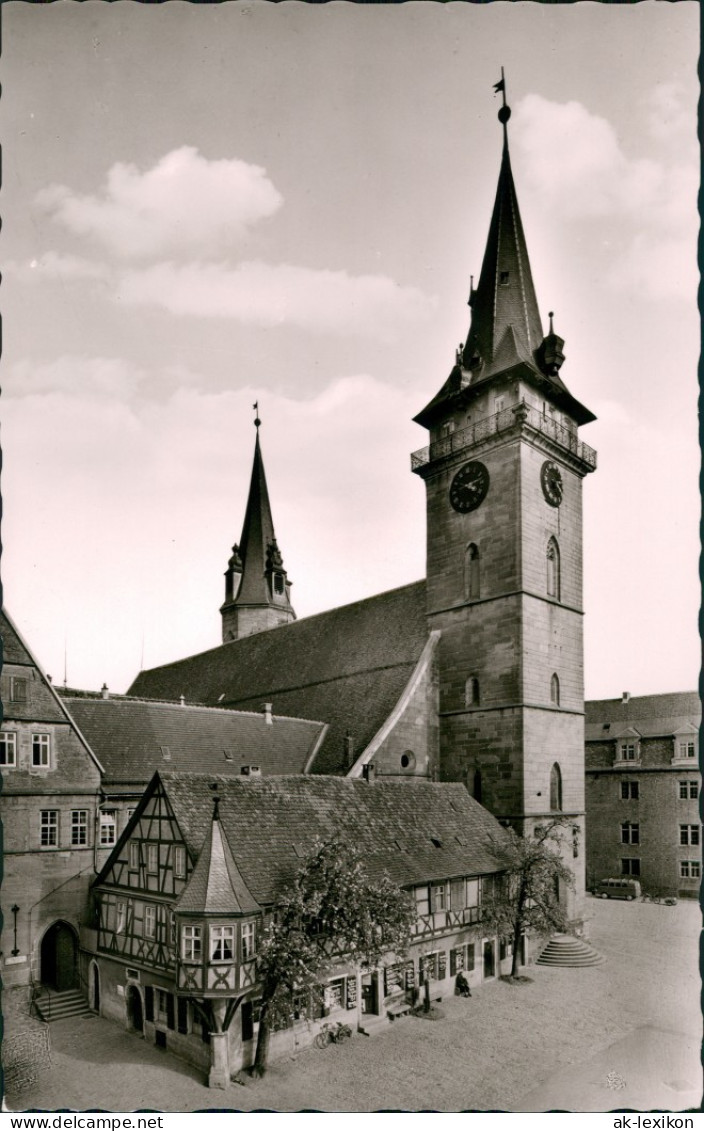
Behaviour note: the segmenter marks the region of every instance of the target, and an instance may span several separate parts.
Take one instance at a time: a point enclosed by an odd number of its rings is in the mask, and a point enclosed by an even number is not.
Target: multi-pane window
[[[621,781],[621,798],[625,800],[639,800],[639,781]]]
[[[147,846],[147,872],[154,874],[158,873],[158,844],[149,843]]]
[[[116,814],[115,810],[101,810],[99,817],[99,844],[104,847],[114,845],[116,838]]]
[[[129,846],[129,869],[132,871],[138,871],[140,863],[140,847],[138,841],[130,841]]]
[[[144,928],[144,937],[147,939],[154,939],[156,936],[156,907],[151,904],[146,904],[144,908],[144,918],[143,922]]]
[[[699,795],[699,782],[693,779],[692,780],[679,781],[679,795],[680,799],[697,799]]]
[[[625,822],[621,824],[621,842],[625,844],[639,844],[639,823]]]
[[[680,877],[689,879],[690,878],[697,879],[701,877],[701,863],[697,860],[692,861],[680,861]]]
[[[636,858],[625,858],[621,860],[621,872],[623,875],[640,876],[640,859]]]
[[[59,815],[58,810],[42,810],[40,813],[40,843],[42,847],[56,847],[58,844],[58,827]]]
[[[31,735],[32,758],[32,766],[45,768],[50,766],[50,735],[45,733],[35,733]]]
[[[622,761],[635,761],[637,757],[637,744],[633,741],[626,741],[619,744],[619,756]]]
[[[695,743],[694,739],[678,740],[678,757],[681,759],[694,759],[695,755]]]
[[[210,957],[211,961],[232,961],[234,956],[234,926],[210,926]]]
[[[185,877],[186,870],[185,863],[185,847],[178,845],[174,847],[174,872],[175,876],[181,878]]]
[[[202,954],[202,930],[200,926],[183,926],[182,931],[182,957],[184,961],[200,961]]]
[[[243,923],[241,929],[241,952],[242,962],[252,958],[255,952],[255,923]]]
[[[0,732],[0,766],[11,767],[15,767],[17,763],[17,736],[15,732]]]
[[[448,909],[448,883],[442,883],[431,886],[431,890],[432,908],[433,912],[440,912]]]
[[[155,992],[155,1019],[160,1022],[170,1024],[172,1007],[171,996],[167,991],[157,988]]]
[[[73,810],[71,813],[71,842],[72,846],[85,846],[88,842],[88,811],[84,810]]]
[[[700,842],[700,826],[697,824],[686,825],[688,824],[680,824],[680,845],[685,845],[698,846]]]

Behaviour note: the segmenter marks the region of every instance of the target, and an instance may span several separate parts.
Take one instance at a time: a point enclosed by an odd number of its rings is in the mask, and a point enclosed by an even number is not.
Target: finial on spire
[[[258,432],[258,430],[261,424],[261,421],[259,417],[259,410],[258,401],[252,406],[255,413],[255,418],[254,423]]]
[[[506,125],[511,115],[511,110],[506,101],[506,86],[503,66],[501,69],[501,78],[499,82],[494,85],[494,92],[497,93],[501,92],[502,96],[502,105],[498,113],[498,117],[504,128],[504,135],[506,135]]]
[[[550,310],[549,315],[550,324],[549,333],[552,335],[554,332],[553,328],[553,324],[554,312]]]

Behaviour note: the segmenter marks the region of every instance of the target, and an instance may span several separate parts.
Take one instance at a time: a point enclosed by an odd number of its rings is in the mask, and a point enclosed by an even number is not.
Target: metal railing
[[[477,444],[491,436],[496,435],[520,425],[526,426],[544,435],[588,465],[591,471],[596,468],[597,454],[593,449],[578,439],[577,430],[567,426],[550,416],[521,401],[518,405],[506,408],[491,416],[486,417],[467,427],[447,434],[424,448],[418,450],[411,455],[411,468],[414,472],[431,462],[449,455],[456,451],[462,451]]]

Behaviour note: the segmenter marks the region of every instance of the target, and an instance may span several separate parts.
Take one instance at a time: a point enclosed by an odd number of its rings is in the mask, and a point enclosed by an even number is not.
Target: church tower
[[[497,192],[478,285],[470,291],[471,325],[466,342],[458,348],[453,369],[440,391],[414,419],[429,430],[430,446],[413,455],[411,468],[425,480],[427,499],[427,605],[429,628],[442,631],[439,647],[441,778],[465,781],[470,792],[498,818],[523,833],[561,814],[564,825],[562,852],[576,879],[575,893],[561,892],[570,918],[578,919],[584,888],[584,730],[582,600],[582,479],[596,467],[596,453],[578,439],[578,427],[596,418],[572,396],[559,376],[565,342],[554,332],[552,312],[548,335],[543,334],[511,168],[507,134],[509,110],[502,78],[503,105],[498,114],[503,128],[503,149]]]
[[[256,436],[253,465],[248,498],[240,543],[234,545],[225,576],[225,600],[220,610],[222,618],[222,639],[225,643],[296,620],[290,597],[291,588],[275,536],[259,437],[260,420],[258,414],[255,420]]]

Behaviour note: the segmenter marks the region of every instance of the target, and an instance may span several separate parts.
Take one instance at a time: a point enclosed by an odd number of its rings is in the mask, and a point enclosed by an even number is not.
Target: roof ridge
[[[221,714],[259,718],[263,718],[263,712],[245,710],[217,705],[181,703],[175,700],[162,700],[150,699],[134,696],[111,696],[105,699],[100,696],[70,696],[71,702],[91,703],[95,702],[114,703],[126,703],[171,708],[181,711],[188,710],[212,713],[217,712]],[[272,718],[298,723],[320,725],[326,725],[322,720],[310,719],[299,716],[288,716],[272,712]]]

